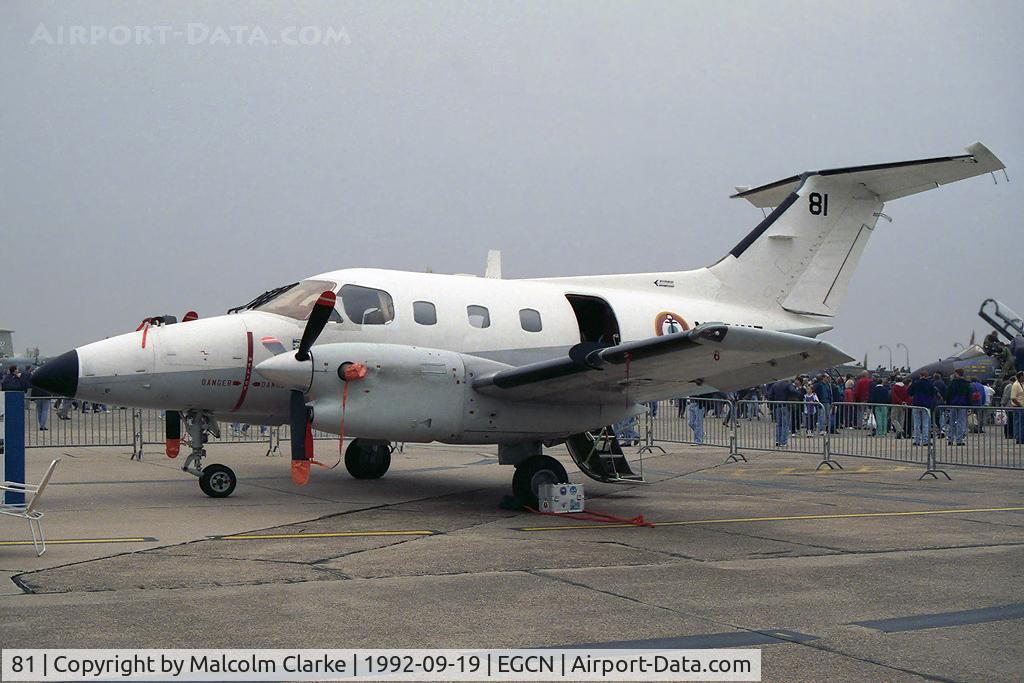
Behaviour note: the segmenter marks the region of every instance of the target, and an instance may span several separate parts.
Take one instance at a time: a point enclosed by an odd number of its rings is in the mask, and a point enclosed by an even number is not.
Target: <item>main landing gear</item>
[[[533,455],[518,463],[513,477],[513,491],[516,498],[523,504],[532,508],[536,509],[538,505],[538,495],[539,487],[544,484],[552,484],[568,482],[568,475],[563,465],[556,459],[546,455]]]
[[[350,443],[345,452],[345,464],[349,473],[356,479],[379,479],[390,469],[392,448],[388,441],[373,440],[356,438]]]
[[[213,464],[203,467],[202,462],[207,454],[203,446],[207,433],[212,433],[216,438],[220,436],[218,424],[210,416],[197,411],[188,411],[185,415],[191,450],[184,463],[182,470],[197,477],[202,491],[208,496],[215,498],[223,498],[231,495],[237,484],[237,477],[231,468],[221,464]]]

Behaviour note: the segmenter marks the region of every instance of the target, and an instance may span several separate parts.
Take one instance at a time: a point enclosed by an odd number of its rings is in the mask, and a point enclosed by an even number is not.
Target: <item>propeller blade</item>
[[[166,411],[165,416],[165,451],[167,456],[171,458],[176,458],[180,451],[181,427],[181,414],[177,411]]]
[[[189,322],[195,320],[199,318],[198,314],[194,311],[190,310],[184,314],[183,319],[182,317],[182,322]]]
[[[302,335],[298,349],[295,356],[297,360],[304,361],[309,359],[309,350],[325,327],[334,308],[337,299],[333,291],[324,291],[313,307]]]
[[[290,393],[290,417],[291,439],[292,473],[293,482],[298,485],[303,485],[308,481],[310,469],[310,461],[312,457],[312,445],[307,439],[307,434],[310,426],[303,392],[293,389]]]

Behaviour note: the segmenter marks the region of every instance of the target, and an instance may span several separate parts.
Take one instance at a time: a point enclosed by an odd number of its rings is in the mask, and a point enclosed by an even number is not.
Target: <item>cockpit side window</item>
[[[362,325],[384,325],[394,320],[394,306],[392,296],[386,291],[355,285],[344,285],[340,291],[344,311],[348,318],[355,323]]]
[[[322,280],[307,280],[292,286],[266,301],[251,307],[256,310],[282,315],[299,320],[307,320],[314,305],[321,294],[325,291],[334,291],[338,285],[334,282]],[[342,322],[341,317],[334,310],[330,319],[335,322]]]

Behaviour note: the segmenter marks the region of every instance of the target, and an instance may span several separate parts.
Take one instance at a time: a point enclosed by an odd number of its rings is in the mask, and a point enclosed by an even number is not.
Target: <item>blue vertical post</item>
[[[3,393],[5,411],[4,432],[4,465],[3,480],[25,484],[25,392],[9,391]],[[24,493],[8,491],[5,494],[5,503],[9,505],[24,504]]]

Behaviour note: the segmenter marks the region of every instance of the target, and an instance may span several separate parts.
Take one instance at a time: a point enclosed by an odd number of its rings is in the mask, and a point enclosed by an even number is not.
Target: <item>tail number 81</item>
[[[812,215],[816,215],[827,216],[828,210],[828,193],[823,194],[817,192],[813,192],[808,196],[809,206],[809,210]]]

